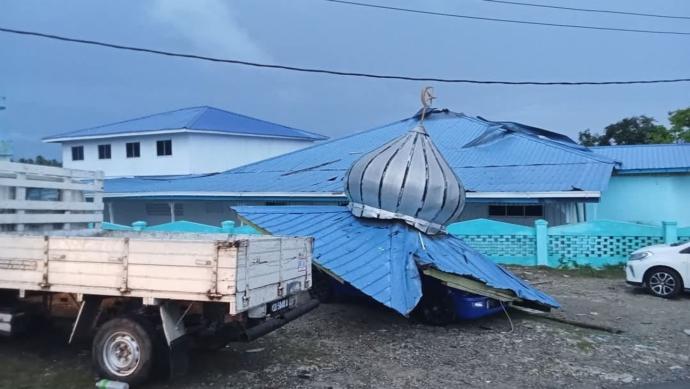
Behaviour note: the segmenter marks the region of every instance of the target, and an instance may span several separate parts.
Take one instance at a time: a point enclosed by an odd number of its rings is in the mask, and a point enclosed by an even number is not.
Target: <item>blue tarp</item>
[[[314,252],[314,262],[381,303],[405,315],[415,307],[422,295],[419,267],[429,266],[445,272],[474,279],[494,288],[511,290],[522,299],[553,308],[560,306],[554,299],[531,286],[467,245],[460,239],[451,235],[427,236],[401,222],[363,219],[354,217],[346,207],[332,206],[245,206],[233,208],[244,218],[273,234],[311,236],[315,237]]]

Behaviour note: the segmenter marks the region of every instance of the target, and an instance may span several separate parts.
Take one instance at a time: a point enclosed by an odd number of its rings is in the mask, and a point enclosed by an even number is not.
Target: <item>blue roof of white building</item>
[[[470,278],[496,289],[510,291],[518,298],[549,307],[559,307],[558,303],[551,297],[531,286],[452,235],[431,236],[423,234],[401,222],[355,218],[347,207],[329,206],[272,206],[256,207],[233,207],[240,215],[273,234],[307,236],[314,237],[314,262],[381,303],[403,314],[407,314],[415,307],[422,295],[421,276],[418,268],[431,267],[444,272]]]
[[[611,146],[591,147],[594,152],[615,160],[620,163],[616,171],[623,174],[665,172],[669,173],[678,172],[690,172],[690,144],[654,144],[650,145],[629,145]]]
[[[548,193],[559,192],[561,197],[585,197],[586,193],[604,191],[616,162],[611,159],[593,152],[563,135],[511,122],[495,122],[445,110],[433,110],[427,117],[424,124],[431,138],[469,192],[500,192],[508,198],[513,193],[532,192],[546,198]],[[290,153],[213,175],[172,179],[130,178],[107,180],[105,187],[106,196],[217,196],[270,195],[343,196],[343,178],[353,162],[364,154],[401,135],[418,123],[418,115],[369,130],[319,144]]]
[[[104,125],[63,133],[44,138],[44,142],[58,142],[87,139],[111,138],[116,137],[177,132],[196,132],[229,135],[294,139],[298,140],[315,141],[328,139],[326,136],[285,126],[208,106],[201,106],[175,110]]]

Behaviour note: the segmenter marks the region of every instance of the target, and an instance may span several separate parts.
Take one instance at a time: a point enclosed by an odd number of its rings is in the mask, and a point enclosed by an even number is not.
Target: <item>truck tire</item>
[[[154,331],[144,320],[131,317],[118,317],[108,321],[99,328],[93,341],[92,352],[93,363],[98,372],[102,377],[112,380],[125,382],[131,385],[143,383],[149,378],[153,368],[155,351],[154,346]]]

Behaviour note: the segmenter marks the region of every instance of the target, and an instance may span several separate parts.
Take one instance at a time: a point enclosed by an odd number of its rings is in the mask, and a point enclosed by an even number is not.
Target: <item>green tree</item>
[[[671,127],[669,130],[673,137],[675,141],[684,142],[690,142],[690,107],[678,110],[669,112],[669,122],[671,123]]]
[[[15,162],[23,163],[40,165],[51,166],[61,167],[62,163],[59,161],[55,159],[47,159],[41,155],[38,155],[35,159],[29,158],[20,158]]]
[[[578,137],[579,143],[587,147],[594,146],[598,145],[600,136],[596,134],[591,133],[590,129],[586,129],[588,130],[581,131],[578,135]]]
[[[668,129],[662,125],[656,123],[655,118],[642,115],[623,119],[606,127],[604,133],[600,135],[591,133],[590,129],[579,133],[579,139],[580,143],[586,146],[629,145],[664,143],[673,143],[674,137]]]

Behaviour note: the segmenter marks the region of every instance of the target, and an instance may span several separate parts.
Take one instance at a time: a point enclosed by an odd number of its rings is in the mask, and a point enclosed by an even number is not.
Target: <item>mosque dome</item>
[[[435,234],[445,231],[445,226],[459,218],[465,204],[465,191],[461,182],[431,140],[421,121],[417,126],[406,133],[356,160],[350,168],[345,178],[345,191],[350,201],[349,208],[355,216],[368,218],[401,220],[427,234]]]

